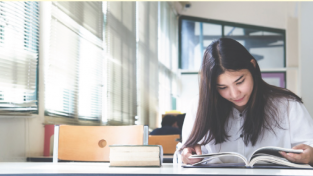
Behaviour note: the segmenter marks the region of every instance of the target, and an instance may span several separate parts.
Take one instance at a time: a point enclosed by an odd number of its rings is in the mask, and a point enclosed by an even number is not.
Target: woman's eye
[[[226,89],[226,87],[219,87],[217,88],[221,90]]]
[[[242,81],[237,83],[237,85],[242,84],[245,80],[246,79],[242,80]]]

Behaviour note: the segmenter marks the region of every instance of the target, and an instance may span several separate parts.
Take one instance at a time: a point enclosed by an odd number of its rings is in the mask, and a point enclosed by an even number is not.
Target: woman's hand
[[[290,153],[280,152],[280,154],[288,160],[292,162],[299,163],[309,164],[309,165],[313,166],[313,149],[312,147],[305,144],[300,144],[295,146],[291,149],[302,149],[303,151],[303,153],[299,154]]]
[[[181,154],[183,163],[186,164],[193,164],[201,161],[203,159],[199,158],[188,158],[193,154],[201,155],[202,153],[201,148],[202,147],[198,144],[193,147],[184,148]]]

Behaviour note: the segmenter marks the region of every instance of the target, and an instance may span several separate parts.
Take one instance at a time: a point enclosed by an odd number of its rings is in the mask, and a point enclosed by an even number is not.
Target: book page
[[[270,155],[266,156],[259,156],[254,158],[250,161],[249,166],[253,167],[254,164],[262,162],[267,162],[275,164],[283,165],[291,167],[300,168],[312,168],[311,166],[307,164],[303,164],[293,163],[284,158],[279,157]]]
[[[271,155],[279,157],[282,157],[283,158],[279,152],[279,151],[283,151],[287,153],[294,153],[298,154],[303,152],[303,150],[299,150],[283,148],[279,147],[267,146],[268,147],[263,147],[259,149],[258,149],[252,153],[252,155],[249,159],[250,162],[255,156],[253,155],[259,154],[259,153]]]
[[[214,153],[198,155],[193,155],[188,158],[203,158],[205,159],[197,163],[196,163],[192,165],[196,165],[202,163],[207,162],[216,158],[218,158],[228,156],[232,156],[237,157],[243,160],[246,166],[247,164],[248,166],[248,162],[246,158],[242,155],[238,153],[234,152],[223,152],[219,153]]]

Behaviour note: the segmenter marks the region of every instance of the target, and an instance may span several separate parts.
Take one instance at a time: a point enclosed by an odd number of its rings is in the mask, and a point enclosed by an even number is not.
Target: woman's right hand
[[[184,164],[193,164],[201,161],[203,159],[201,158],[188,158],[193,154],[201,155],[202,154],[201,147],[199,144],[195,145],[194,147],[190,147],[184,148],[181,154],[182,160]]]

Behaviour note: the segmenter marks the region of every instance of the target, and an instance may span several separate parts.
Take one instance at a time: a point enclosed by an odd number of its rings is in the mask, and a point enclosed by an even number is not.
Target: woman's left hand
[[[303,153],[299,154],[290,153],[286,153],[281,151],[280,154],[288,160],[292,162],[299,163],[309,164],[309,165],[313,166],[313,148],[311,146],[304,144],[300,144],[295,146],[291,149],[302,149],[303,151]]]

